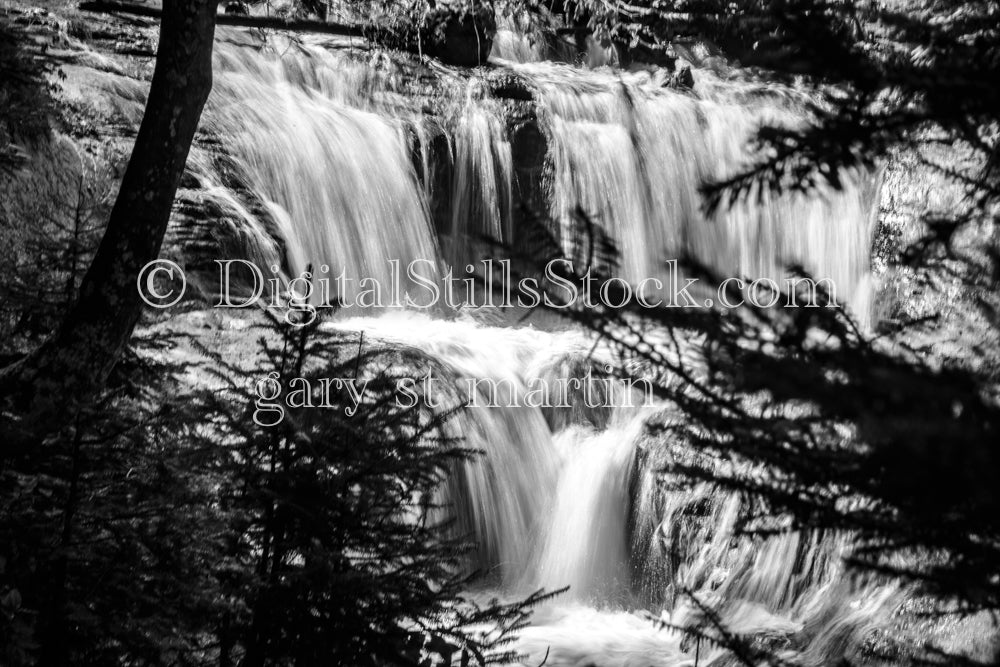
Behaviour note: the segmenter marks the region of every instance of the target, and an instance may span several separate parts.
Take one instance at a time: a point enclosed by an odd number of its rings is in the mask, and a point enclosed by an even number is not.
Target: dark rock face
[[[417,171],[420,182],[429,193],[429,205],[433,224],[438,235],[450,233],[451,227],[452,209],[453,203],[451,195],[455,169],[452,142],[447,133],[442,129],[429,136],[426,147],[420,147],[418,142],[414,144],[414,162],[419,164]],[[426,171],[419,154],[421,148],[427,152]]]
[[[493,7],[484,3],[470,9],[455,7],[451,5],[440,5],[430,11],[425,20],[425,27],[421,32],[422,49],[428,54],[448,64],[471,67],[485,64],[491,51],[496,28]]]
[[[509,70],[503,69],[497,69],[490,73],[487,83],[492,97],[504,100],[527,102],[534,102],[534,93],[528,81]]]
[[[675,68],[677,58],[671,48],[654,49],[646,46],[639,46],[631,47],[619,41],[616,45],[621,67],[630,67],[642,64],[671,69]]]
[[[671,80],[674,87],[685,89],[693,89],[695,82],[693,74],[690,66],[683,66],[676,70]]]
[[[546,187],[548,163],[548,149],[546,136],[539,124],[535,94],[530,82],[515,72],[504,68],[496,68],[489,71],[483,79],[489,97],[496,103],[510,143],[511,172],[510,210],[504,209],[500,214],[505,217],[509,214],[513,230],[514,248],[520,250],[516,240],[525,236],[519,231],[525,224],[535,224],[548,215],[550,205]],[[414,134],[410,135],[411,157],[419,184],[428,191],[431,217],[438,234],[445,236],[452,234],[455,201],[454,194],[456,172],[454,138],[447,128],[447,124],[442,122],[436,128],[421,137]],[[501,206],[507,202],[502,196]]]
[[[513,215],[514,239],[520,239],[528,236],[520,231],[527,225],[547,219],[550,204],[546,188],[546,176],[548,164],[548,147],[546,137],[539,125],[533,106],[527,112],[511,120],[511,149],[514,172],[513,195],[514,206]],[[526,249],[515,244],[516,249],[522,250]]]

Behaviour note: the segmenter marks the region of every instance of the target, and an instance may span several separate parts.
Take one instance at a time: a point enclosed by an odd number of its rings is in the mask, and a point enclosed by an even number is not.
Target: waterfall
[[[497,28],[491,55],[495,58],[520,63],[534,62],[542,60],[546,54],[546,46],[544,34],[532,24],[531,16],[527,12],[514,14],[500,14],[497,18]]]
[[[450,435],[461,438],[464,446],[484,452],[483,458],[462,464],[451,479],[442,501],[456,508],[459,534],[473,537],[479,547],[475,567],[498,578],[502,585],[513,587],[523,580],[526,556],[540,538],[558,464],[557,453],[551,446],[551,434],[542,409],[517,406],[484,407],[468,407],[451,425]],[[427,369],[436,370],[437,390],[429,399],[445,408],[457,407],[474,397],[488,402],[486,387],[493,386],[523,390],[530,376],[524,372],[555,349],[565,354],[583,344],[580,337],[539,336],[535,331],[481,327],[470,321],[452,322],[413,316],[352,319],[337,325],[346,331],[364,331],[367,339],[417,351],[429,359]]]
[[[264,210],[254,223],[257,228],[275,227],[284,245],[284,256],[271,258],[294,277],[311,265],[316,274],[326,264],[331,278],[343,272],[357,291],[359,281],[366,277],[386,286],[393,283],[390,262],[397,261],[404,267],[418,258],[431,273],[436,271],[439,252],[425,197],[419,186],[407,136],[412,127],[423,128],[417,110],[394,107],[394,83],[354,59],[316,47],[287,44],[284,52],[256,56],[244,47],[223,43],[216,48],[216,81],[206,115],[206,132],[224,137],[229,159],[233,161],[240,187],[250,191]],[[217,170],[203,169],[199,175],[210,197],[227,191]],[[357,292],[340,295],[350,301]]]
[[[479,82],[471,81],[466,92],[466,101],[455,126],[455,175],[452,196],[453,206],[450,231],[452,246],[450,257],[451,263],[458,266],[473,260],[475,239],[484,236],[507,242],[512,241],[512,188],[513,168],[510,144],[502,120],[496,110],[489,105]]]
[[[658,621],[672,626],[710,629],[696,601],[714,610],[732,632],[769,637],[788,646],[785,655],[816,666],[856,651],[874,630],[884,627],[904,597],[898,586],[848,576],[841,557],[847,545],[846,537],[790,533],[763,539],[740,537],[736,529],[742,498],[707,485],[663,491],[662,459],[645,455],[647,419],[669,408],[618,401],[618,407],[580,408],[569,421],[556,420],[539,407],[471,407],[457,414],[450,433],[485,455],[455,469],[440,501],[451,505],[461,533],[475,537],[478,546],[473,567],[486,587],[509,597],[570,586],[553,604],[541,609],[517,645],[526,655],[525,665],[538,665],[548,653],[548,665],[690,665],[696,649],[707,662],[723,652],[708,644],[701,647],[633,612],[638,608],[662,609]],[[439,381],[436,397],[447,407],[469,398],[469,382],[486,378],[522,389],[534,379],[552,380],[568,368],[601,364],[607,353],[577,331],[552,332],[485,326],[470,319],[447,321],[416,314],[399,313],[378,318],[358,318],[335,323],[337,330],[363,333],[368,344],[409,350],[427,360],[409,372],[432,370]]]
[[[571,426],[551,436],[553,446],[560,456],[562,464],[555,486],[555,492],[539,552],[534,581],[538,587],[553,588],[569,585],[568,598],[585,602],[630,602],[628,522],[624,518],[628,516],[630,501],[630,483],[635,462],[636,444],[644,423],[641,415],[628,418],[617,414],[615,419],[606,429],[598,431],[578,426]]]
[[[894,587],[846,578],[840,556],[844,544],[836,538],[793,534],[757,541],[735,534],[740,498],[705,486],[667,491],[645,426],[670,407],[665,405],[593,406],[578,387],[558,407],[511,405],[468,407],[448,423],[449,434],[484,455],[455,467],[439,499],[455,516],[455,531],[476,541],[468,570],[479,573],[472,585],[505,598],[568,586],[570,590],[542,609],[518,640],[528,665],[686,665],[720,656],[717,647],[696,645],[662,625],[704,627],[705,616],[688,592],[738,631],[768,636],[811,665],[848,654],[886,620],[901,596]],[[261,53],[247,44],[224,42],[216,51],[216,85],[206,113],[205,131],[225,147],[223,158],[195,154],[191,169],[206,200],[233,212],[244,227],[245,254],[295,275],[310,265],[389,283],[389,261],[423,260],[440,271],[475,260],[477,235],[517,242],[516,195],[526,187],[511,143],[510,103],[491,98],[486,76],[463,76],[311,43],[278,43]],[[727,276],[782,277],[786,264],[799,261],[819,278],[829,278],[862,317],[867,310],[868,260],[876,184],[868,174],[844,174],[844,191],[763,197],[710,218],[701,211],[702,181],[732,175],[753,157],[748,141],[760,122],[803,123],[801,103],[791,91],[718,79],[700,70],[694,92],[664,88],[664,72],[587,71],[549,63],[524,62],[506,67],[532,91],[531,114],[545,140],[546,163],[537,184],[565,243],[573,236],[572,213],[581,207],[620,245],[622,276],[632,281],[663,275],[663,261],[687,250]],[[602,366],[613,357],[578,330],[545,331],[528,326],[489,326],[465,313],[436,317],[397,310],[338,319],[332,327],[365,334],[366,344],[409,350],[426,363],[407,370],[417,377],[435,374],[443,408],[488,399],[491,386],[521,395],[537,382],[551,384]],[[531,61],[540,53],[514,22],[495,48],[508,60]],[[418,83],[434,75],[435,86]]]
[[[843,174],[843,190],[822,189],[808,196],[760,194],[760,201],[742,202],[710,218],[704,216],[699,188],[704,182],[729,178],[751,163],[750,139],[762,122],[790,125],[802,122],[803,113],[792,97],[752,84],[721,82],[699,71],[708,82],[698,85],[692,95],[662,87],[663,79],[648,73],[584,72],[570,67],[545,63],[519,66],[538,89],[542,117],[550,140],[554,177],[552,213],[568,243],[573,234],[574,211],[579,207],[616,239],[620,247],[623,276],[634,283],[651,276],[667,280],[662,261],[689,252],[725,277],[769,278],[782,285],[789,265],[801,263],[817,280],[831,279],[839,298],[852,305],[860,320],[866,321],[869,307],[869,257],[876,203],[869,174]]]
[[[476,239],[485,236],[517,243],[513,219],[515,170],[503,106],[490,98],[483,81],[444,80],[449,100],[436,122],[427,119],[419,102],[400,82],[404,74],[374,67],[342,53],[300,45],[263,57],[243,47],[226,44],[219,47],[217,84],[206,115],[208,131],[223,137],[242,186],[256,195],[265,212],[255,229],[276,228],[285,250],[283,260],[291,274],[324,264],[351,277],[390,282],[389,259],[405,265],[418,258],[433,268],[444,255],[458,268],[479,258]],[[535,94],[537,119],[547,139],[549,210],[567,246],[574,235],[574,211],[582,210],[615,239],[620,249],[621,276],[634,283],[650,277],[668,281],[664,260],[690,253],[725,277],[768,278],[782,285],[790,265],[801,264],[818,280],[832,280],[835,294],[866,323],[870,304],[869,252],[873,230],[878,179],[869,174],[842,174],[843,190],[822,189],[809,195],[760,193],[758,201],[743,201],[712,217],[705,217],[699,189],[704,182],[729,177],[751,163],[751,135],[763,121],[789,125],[804,122],[803,101],[790,91],[761,84],[723,81],[703,71],[692,94],[664,87],[665,73],[589,71],[546,62],[511,66]],[[199,171],[208,196],[228,205],[218,170],[204,168]],[[431,156],[429,126],[442,125],[447,148],[442,155]],[[435,225],[431,210],[444,199],[447,220]],[[431,175],[444,169],[451,182],[433,183]]]

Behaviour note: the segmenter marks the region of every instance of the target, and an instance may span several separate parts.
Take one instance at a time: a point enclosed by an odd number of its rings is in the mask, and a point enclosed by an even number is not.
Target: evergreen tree
[[[698,455],[671,458],[667,472],[744,493],[753,512],[743,518],[747,533],[765,534],[775,530],[843,531],[855,537],[849,560],[857,568],[910,582],[934,597],[938,613],[1000,613],[1000,499],[995,482],[1000,471],[997,365],[989,350],[969,349],[966,358],[940,360],[908,344],[934,317],[883,330],[884,338],[862,329],[842,306],[786,309],[794,294],[780,294],[775,309],[745,307],[738,311],[626,308],[570,311],[568,316],[597,332],[621,355],[620,374],[637,373],[656,382],[658,394],[677,410],[649,426],[664,442],[687,442]],[[971,306],[981,309],[979,340],[998,340],[997,289],[1000,267],[995,233],[1000,191],[998,176],[1000,11],[995,3],[937,1],[860,3],[803,1],[736,3],[641,3],[624,10],[642,17],[634,21],[618,11],[610,23],[634,33],[719,41],[740,59],[761,68],[754,75],[776,81],[796,79],[813,97],[806,124],[760,128],[757,138],[759,161],[722,181],[704,184],[708,214],[722,213],[732,203],[768,191],[810,193],[820,186],[840,187],[846,171],[876,169],[887,160],[909,154],[938,178],[961,188],[966,196],[957,209],[923,211],[926,233],[888,258],[930,279],[945,274],[959,283]],[[575,263],[580,289],[585,270],[611,275],[616,257],[613,250]],[[723,276],[686,257],[687,271],[716,286]],[[583,244],[606,247],[590,223],[579,230]],[[943,656],[932,648],[917,656],[957,662],[961,656]],[[749,662],[759,662],[765,655],[743,652]],[[552,245],[535,262],[551,260]]]
[[[500,664],[514,657],[506,648],[526,620],[529,608],[547,597],[538,594],[519,604],[479,606],[461,597],[463,560],[470,547],[465,536],[453,537],[448,508],[438,505],[438,489],[455,464],[477,454],[446,437],[440,428],[454,413],[432,411],[423,404],[400,408],[397,381],[418,362],[406,353],[364,348],[354,337],[323,333],[320,320],[301,326],[277,318],[263,328],[262,359],[255,359],[252,373],[208,351],[227,388],[203,397],[213,409],[206,420],[218,427],[205,432],[205,447],[222,441],[227,451],[218,474],[227,481],[220,490],[220,501],[234,521],[225,559],[241,565],[225,582],[236,611],[226,619],[221,664],[261,665],[300,664],[420,664],[462,656],[463,664]],[[350,382],[358,394],[351,400],[345,382]]]
[[[319,322],[301,327],[275,320],[259,325],[260,348],[242,356],[252,369],[210,351],[201,363],[187,362],[198,343],[157,329],[136,338],[100,400],[58,433],[36,442],[30,453],[5,459],[0,470],[0,654],[5,665],[171,664],[176,665],[429,665],[452,659],[475,666],[511,661],[510,644],[535,605],[548,597],[539,593],[522,602],[479,604],[462,596],[467,577],[461,564],[470,544],[451,529],[450,509],[437,503],[439,485],[454,464],[476,454],[440,434],[440,427],[453,414],[397,406],[396,371],[414,360],[381,350],[360,350],[356,340],[320,330]],[[327,407],[320,407],[322,379],[353,378],[366,384],[357,404],[334,386],[327,388]],[[304,383],[314,388],[312,408],[305,404]],[[275,405],[284,405],[281,421],[275,420]]]

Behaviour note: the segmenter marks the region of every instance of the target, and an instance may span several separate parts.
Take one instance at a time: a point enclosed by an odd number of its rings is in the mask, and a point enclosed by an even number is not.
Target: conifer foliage
[[[397,406],[394,371],[404,360],[321,329],[319,323],[300,327],[275,319],[259,325],[260,349],[243,355],[253,370],[207,351],[204,362],[190,363],[193,342],[158,329],[136,339],[103,398],[60,433],[40,442],[30,455],[4,461],[0,473],[0,649],[4,664],[353,665],[421,665],[454,659],[470,665],[500,664],[513,658],[509,645],[542,593],[516,604],[479,603],[463,598],[465,539],[451,531],[450,509],[437,503],[439,483],[454,464],[476,454],[441,435],[440,426],[453,415]],[[358,406],[331,388],[328,407],[319,407],[321,379],[350,377],[367,384]],[[311,409],[299,392],[294,377],[316,388]],[[284,405],[280,421],[259,409]]]

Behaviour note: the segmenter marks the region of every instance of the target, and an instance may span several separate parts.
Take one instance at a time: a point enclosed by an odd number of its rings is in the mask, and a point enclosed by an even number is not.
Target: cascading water
[[[529,665],[683,665],[715,658],[720,650],[688,641],[632,612],[639,608],[665,609],[661,619],[679,626],[705,625],[704,614],[683,591],[716,608],[722,621],[741,632],[771,637],[789,653],[813,665],[856,649],[870,631],[884,623],[901,595],[895,588],[845,578],[837,540],[791,534],[755,542],[734,535],[739,499],[702,487],[667,492],[659,484],[660,461],[651,453],[644,424],[669,409],[661,405],[596,404],[580,389],[563,387],[565,403],[546,408],[522,404],[467,408],[451,423],[456,435],[485,455],[456,469],[444,491],[457,516],[459,530],[476,538],[481,587],[507,597],[570,585],[569,591],[539,612],[518,643]],[[382,67],[317,47],[289,45],[286,53],[261,54],[241,45],[218,48],[216,86],[207,115],[208,132],[224,137],[230,175],[206,158],[194,162],[205,196],[240,212],[253,257],[268,257],[294,274],[313,264],[388,283],[388,260],[424,260],[438,269],[470,260],[467,238],[483,233],[514,241],[519,233],[511,214],[518,175],[503,113],[482,82],[440,73],[452,101],[438,106],[438,118],[428,119],[423,105]],[[812,197],[767,197],[710,220],[701,213],[698,187],[703,179],[730,175],[747,161],[746,140],[763,117],[798,123],[795,101],[713,79],[708,73],[691,94],[664,89],[658,74],[618,74],[537,63],[510,67],[532,89],[548,153],[548,202],[566,237],[570,213],[580,205],[613,236],[621,247],[623,276],[633,280],[660,275],[663,259],[688,249],[727,275],[780,276],[786,262],[799,261],[864,312],[874,194],[862,175],[848,177],[844,192]],[[599,363],[603,355],[581,331],[548,332],[398,312],[339,321],[340,329],[364,332],[369,343],[417,350],[439,374],[447,396],[484,397],[477,380],[521,394],[536,380],[548,386]],[[255,213],[232,183],[233,176],[266,210]],[[450,198],[444,224],[433,222],[441,196]],[[443,152],[429,149],[443,127]],[[451,173],[444,185],[434,175]]]
[[[629,603],[631,594],[628,547],[629,541],[627,518],[630,504],[630,482],[635,461],[636,447],[644,423],[640,416],[617,413],[605,429],[598,431],[575,424],[552,435],[552,443],[562,462],[539,551],[535,574],[537,586],[550,588],[569,585],[568,597],[574,600]]]
[[[455,174],[452,198],[453,206],[450,231],[452,250],[449,258],[453,264],[460,265],[473,257],[470,241],[479,236],[486,236],[503,241],[510,241],[513,231],[511,225],[512,193],[511,189],[513,169],[510,144],[502,121],[496,111],[483,104],[481,84],[473,80],[466,91],[466,101],[455,127]]]
[[[363,333],[368,344],[410,349],[425,357],[439,384],[436,396],[446,406],[471,400],[478,404],[457,415],[453,434],[485,455],[453,472],[444,500],[454,508],[462,534],[473,534],[480,544],[474,567],[482,572],[483,595],[514,597],[539,589],[571,588],[539,612],[518,643],[528,665],[544,664],[622,666],[691,664],[697,651],[706,662],[722,654],[721,649],[693,644],[633,612],[642,608],[665,609],[658,619],[673,626],[711,629],[693,598],[713,609],[731,631],[768,638],[786,647],[785,656],[816,665],[856,651],[873,631],[884,626],[903,597],[897,586],[848,578],[841,560],[842,538],[787,534],[760,541],[737,537],[740,497],[701,485],[693,489],[665,491],[659,483],[661,462],[647,455],[646,421],[667,409],[650,403],[633,387],[633,401],[594,395],[587,398],[578,387],[545,405],[577,405],[575,411],[564,407],[533,407],[521,399],[511,408],[506,394],[489,399],[483,387],[507,382],[520,397],[536,381],[551,388],[570,368],[573,376],[604,357],[583,334],[483,326],[471,320],[446,321],[403,313],[379,318],[357,318],[336,323],[338,330]]]
[[[842,192],[822,191],[807,196],[762,194],[759,202],[741,203],[709,219],[702,212],[701,184],[730,177],[751,163],[747,143],[761,122],[792,124],[802,121],[795,104],[775,91],[762,90],[760,84],[720,83],[704,72],[708,83],[696,85],[693,96],[662,87],[662,75],[583,72],[564,65],[535,64],[518,67],[536,85],[550,142],[554,176],[552,215],[564,225],[564,238],[573,236],[569,228],[578,205],[619,242],[624,277],[634,283],[651,276],[667,280],[662,261],[689,252],[722,275],[772,279],[781,284],[788,266],[799,262],[818,279],[830,278],[839,297],[851,304],[861,320],[866,320],[868,308],[868,257],[874,225],[875,193],[870,175],[847,174]]]
[[[498,17],[497,31],[493,42],[492,55],[497,58],[517,63],[536,62],[544,59],[546,48],[544,36],[533,24],[530,15],[524,14],[504,15]]]
[[[407,140],[407,129],[423,123],[409,108],[393,106],[393,83],[348,57],[337,57],[327,50],[290,44],[280,57],[248,57],[246,49],[223,43],[217,48],[215,89],[206,116],[207,131],[225,137],[227,151],[237,166],[242,184],[260,200],[284,244],[285,254],[272,260],[296,276],[311,265],[317,274],[323,264],[329,266],[331,277],[342,273],[355,282],[367,277],[383,285],[393,284],[390,261],[398,261],[404,268],[412,259],[423,259],[432,275],[437,270],[438,244],[431,225],[426,199],[418,187]],[[224,191],[214,170],[204,168],[200,175],[211,197]],[[267,224],[257,219],[253,227],[264,228]],[[349,301],[355,294],[340,294]]]

